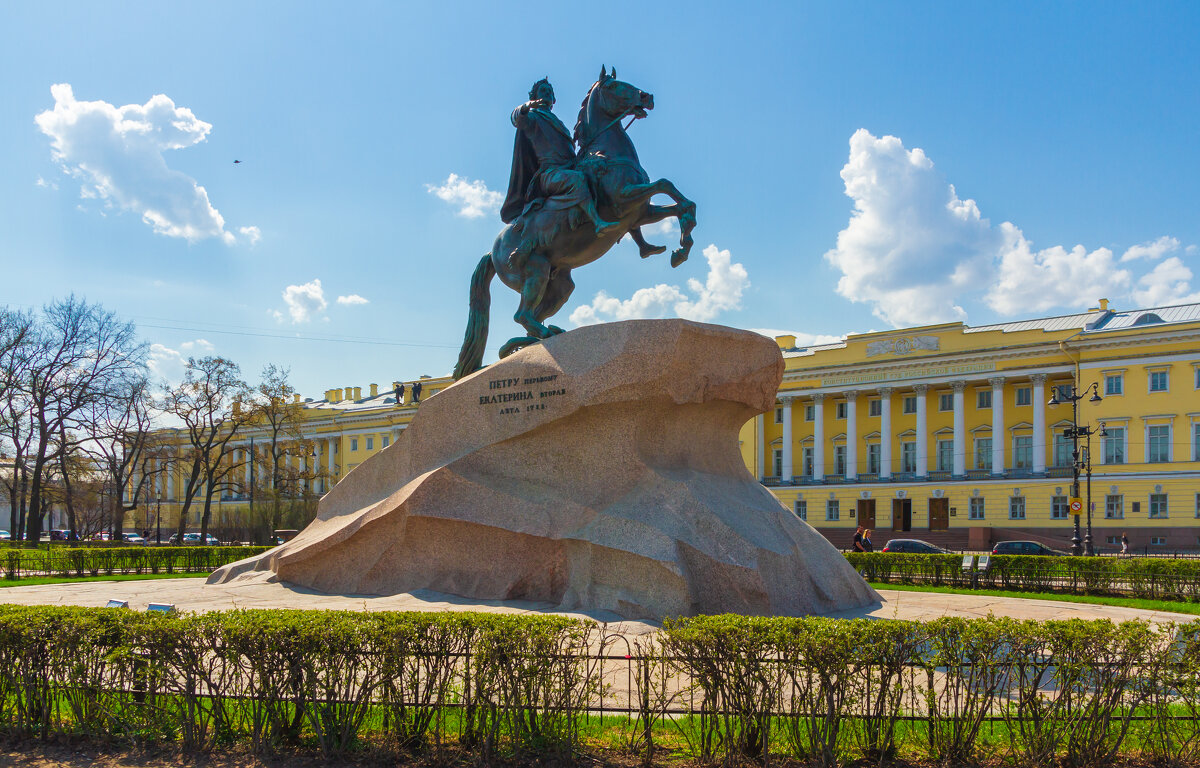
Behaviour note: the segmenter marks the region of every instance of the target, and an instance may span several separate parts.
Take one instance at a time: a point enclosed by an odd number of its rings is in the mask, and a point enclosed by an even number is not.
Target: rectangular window
[[[992,390],[989,389],[977,390],[977,409],[988,409],[992,408]]]
[[[880,417],[882,413],[882,401],[878,399],[874,399],[869,401],[868,415],[871,417]]]
[[[915,414],[917,411],[917,396],[904,396],[902,403],[902,412],[905,414]]]
[[[1170,425],[1155,425],[1147,428],[1148,455],[1147,459],[1149,463],[1166,463],[1170,461]]]
[[[974,520],[980,520],[985,519],[985,499],[982,497],[971,497],[969,500],[969,519]]]
[[[388,447],[389,443],[389,436],[383,436],[382,439],[382,448],[384,448]]]
[[[1149,502],[1149,518],[1154,519],[1164,519],[1168,518],[1168,498],[1167,494],[1151,494]]]
[[[778,407],[774,409],[774,424],[783,424],[783,407]]]
[[[366,440],[366,450],[374,450],[374,438],[369,436]]]
[[[841,401],[836,404],[836,408],[835,415],[837,419],[847,419],[847,401]]]
[[[1053,453],[1054,461],[1053,466],[1061,468],[1071,466],[1072,460],[1072,441],[1064,436],[1061,432],[1055,432],[1053,436]]]
[[[805,410],[804,410],[806,422],[813,422],[815,419],[815,406],[811,404],[805,406]]]
[[[1194,380],[1195,378],[1194,387],[1196,389],[1200,389],[1200,366],[1194,368]]]
[[[943,412],[948,412],[953,410],[953,393],[941,393],[939,396],[939,410]]]
[[[1152,371],[1149,375],[1149,392],[1164,392],[1168,391],[1168,371],[1163,370],[1159,371]]]
[[[947,440],[937,440],[937,469],[940,471],[953,471],[954,445],[953,439]]]
[[[806,500],[796,500],[794,503],[794,514],[801,520],[807,520],[807,504]]]
[[[814,474],[814,449],[812,446],[802,447],[803,474],[811,478]]]
[[[1105,519],[1124,519],[1123,495],[1110,494],[1105,496]]]
[[[1019,387],[1015,389],[1015,404],[1018,406],[1027,406],[1031,405],[1032,399],[1032,391],[1030,387]]]
[[[1123,394],[1123,374],[1105,374],[1105,383],[1104,387],[1106,396],[1119,395]]]
[[[1113,535],[1106,537],[1106,543],[1110,545],[1120,545],[1120,537]]]
[[[975,438],[975,469],[988,470],[992,469],[992,438]]]
[[[1016,436],[1013,440],[1013,466],[1017,469],[1031,469],[1033,465],[1032,462],[1033,453],[1032,446],[1032,436],[1026,435],[1024,436]]]
[[[1010,497],[1009,513],[1012,520],[1024,520],[1026,515],[1025,512],[1025,497],[1021,496]]]
[[[1193,424],[1193,440],[1192,461],[1200,461],[1200,422],[1198,422]]]
[[[916,469],[916,443],[911,441],[901,443],[901,472],[906,473],[915,473]]]
[[[836,521],[840,519],[840,502],[837,500],[828,500],[826,506],[826,521]]]
[[[878,474],[880,470],[881,447],[879,443],[867,444],[867,473],[872,474]]]
[[[777,449],[773,451],[773,455],[774,477],[782,477],[783,459],[783,453],[781,449]]]
[[[1063,384],[1062,385],[1058,385],[1054,388],[1058,401],[1065,403],[1070,404],[1074,389],[1073,385],[1067,384]]]
[[[358,451],[358,438],[351,438],[351,451]]]
[[[1151,545],[1158,546],[1165,546],[1167,542],[1166,537],[1162,536],[1151,536]]]
[[[1196,504],[1195,517],[1200,519],[1200,493],[1196,493]]]
[[[1103,439],[1104,460],[1105,464],[1126,464],[1126,448],[1125,444],[1126,430],[1122,427],[1105,427],[1106,435]]]
[[[839,475],[845,475],[846,471],[846,446],[842,445],[834,446],[834,474]]]
[[[1060,520],[1065,520],[1068,516],[1068,501],[1066,496],[1053,496],[1051,503],[1051,519]]]

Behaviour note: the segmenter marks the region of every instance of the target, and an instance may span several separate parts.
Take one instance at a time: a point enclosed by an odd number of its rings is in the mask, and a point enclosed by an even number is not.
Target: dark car
[[[993,547],[992,554],[997,555],[1027,555],[1050,556],[1067,556],[1068,553],[1054,549],[1033,541],[1007,541],[998,543]]]
[[[881,552],[900,553],[939,554],[948,553],[948,550],[936,546],[924,541],[916,539],[891,539],[882,548]]]

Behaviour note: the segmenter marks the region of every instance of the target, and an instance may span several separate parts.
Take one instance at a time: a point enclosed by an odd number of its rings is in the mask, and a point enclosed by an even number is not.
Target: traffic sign
[[[1073,497],[1070,501],[1070,509],[1073,514],[1080,514],[1083,509],[1083,502],[1081,498],[1077,497]]]

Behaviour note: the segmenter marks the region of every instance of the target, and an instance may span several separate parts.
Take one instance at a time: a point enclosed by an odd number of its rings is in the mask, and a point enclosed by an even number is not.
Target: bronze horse
[[[574,134],[579,147],[575,167],[586,175],[600,212],[608,221],[620,221],[620,227],[598,236],[590,222],[566,211],[550,211],[533,206],[499,233],[490,252],[481,259],[471,279],[468,326],[453,377],[457,380],[481,368],[488,335],[491,278],[497,274],[505,285],[521,294],[520,307],[513,318],[529,335],[511,339],[500,349],[500,358],[564,330],[543,322],[562,308],[575,288],[570,270],[597,260],[631,230],[675,216],[680,224],[680,247],[672,253],[670,263],[675,268],[688,258],[693,242],[696,206],[666,178],[652,182],[640,163],[635,148],[621,122],[627,116],[642,118],[654,107],[653,97],[602,69],[599,80],[590,88],[581,108]],[[654,205],[649,202],[655,194],[665,194],[674,200],[674,205]],[[527,244],[532,241],[538,244],[529,253]]]

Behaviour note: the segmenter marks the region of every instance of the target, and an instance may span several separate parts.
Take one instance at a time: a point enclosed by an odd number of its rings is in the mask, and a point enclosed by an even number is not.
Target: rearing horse
[[[468,326],[453,377],[457,380],[481,368],[488,335],[491,278],[498,274],[502,282],[522,296],[514,319],[529,335],[509,340],[500,350],[500,358],[564,330],[543,323],[565,304],[575,287],[570,270],[597,260],[631,230],[675,216],[680,224],[680,247],[671,253],[671,267],[677,267],[688,258],[693,242],[691,233],[696,225],[696,205],[665,178],[652,182],[640,163],[635,148],[620,121],[627,116],[642,118],[654,107],[653,97],[602,69],[599,79],[590,89],[581,108],[574,136],[580,147],[575,167],[586,175],[600,212],[608,221],[619,221],[622,226],[599,236],[589,221],[571,211],[549,210],[534,205],[504,229],[495,240],[492,251],[481,259],[471,279]],[[675,204],[664,206],[649,203],[656,193],[669,196]]]

